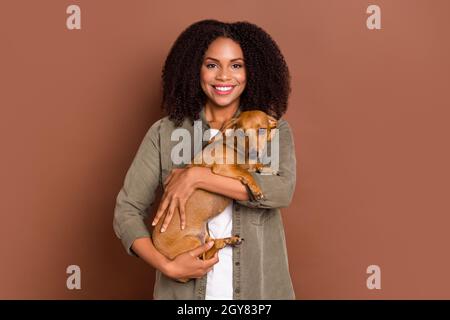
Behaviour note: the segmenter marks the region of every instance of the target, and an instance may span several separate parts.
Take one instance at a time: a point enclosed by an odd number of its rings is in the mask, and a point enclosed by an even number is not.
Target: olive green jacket
[[[265,198],[257,201],[248,187],[249,199],[245,201],[233,200],[232,235],[236,234],[245,239],[241,245],[233,248],[233,299],[296,299],[290,276],[283,224],[279,208],[288,207],[294,192],[296,181],[296,163],[294,143],[290,126],[286,120],[280,118],[278,122],[279,136],[279,170],[277,175],[263,175],[256,172],[251,173],[260,187]],[[177,127],[165,116],[153,124],[145,136],[125,177],[124,184],[117,197],[113,223],[115,233],[122,242],[128,254],[135,255],[131,249],[134,239],[151,236],[147,224],[148,208],[154,203],[155,191],[162,183],[172,168],[183,166],[174,166],[170,157],[172,148],[179,141],[171,141],[171,133]],[[204,299],[207,276],[183,284],[172,280],[157,270],[154,289],[154,299]],[[185,119],[182,125],[194,137],[194,126],[191,120]],[[200,114],[203,132],[210,128],[203,109]],[[238,109],[235,116],[239,115],[242,109]]]

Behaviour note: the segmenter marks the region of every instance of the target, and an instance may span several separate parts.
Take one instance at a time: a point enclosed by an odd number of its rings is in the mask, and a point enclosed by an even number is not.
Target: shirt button
[[[236,294],[239,294],[240,292],[240,288],[236,288],[235,291]]]
[[[236,211],[240,211],[240,206],[238,205],[236,205],[235,209]]]
[[[236,262],[235,263],[236,266],[240,266],[240,262],[238,261]]]

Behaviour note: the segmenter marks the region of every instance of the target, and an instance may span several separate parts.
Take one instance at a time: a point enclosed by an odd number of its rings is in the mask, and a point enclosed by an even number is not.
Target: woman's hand
[[[164,183],[165,189],[160,205],[151,226],[155,226],[166,211],[168,210],[160,231],[164,232],[169,224],[177,207],[179,209],[181,229],[185,229],[185,223],[186,219],[185,214],[185,207],[187,201],[196,188],[199,177],[198,167],[191,167],[189,168],[177,168],[172,170]]]
[[[167,263],[163,270],[161,270],[165,275],[173,279],[200,278],[210,271],[214,267],[212,266],[219,261],[218,256],[218,252],[210,259],[205,261],[198,258],[202,253],[210,249],[214,243],[214,241],[210,241],[210,242],[200,246],[192,250],[185,253],[179,255],[173,260]]]

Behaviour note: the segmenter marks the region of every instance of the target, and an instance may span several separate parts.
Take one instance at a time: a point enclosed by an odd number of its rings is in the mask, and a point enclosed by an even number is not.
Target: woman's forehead
[[[224,60],[224,59],[228,60],[239,59],[237,58],[243,59],[243,53],[240,45],[231,39],[227,38],[218,38],[212,42],[209,46],[204,56],[212,58],[219,60]]]

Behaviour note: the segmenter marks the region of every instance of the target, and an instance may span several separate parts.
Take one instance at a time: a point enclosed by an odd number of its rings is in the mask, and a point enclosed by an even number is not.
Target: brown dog
[[[160,231],[165,215],[159,220],[153,231],[152,238],[155,247],[169,259],[173,259],[178,255],[193,249],[209,241],[214,240],[214,245],[201,258],[208,259],[214,256],[217,251],[228,245],[239,245],[243,239],[237,235],[223,239],[211,239],[208,233],[207,226],[208,220],[222,212],[229,204],[232,199],[219,194],[209,192],[202,189],[196,189],[187,201],[185,210],[186,214],[186,222],[184,231],[180,229],[180,220],[178,209],[174,212],[173,217],[165,232],[161,233]],[[249,172],[254,171],[261,171],[264,167],[259,163],[249,164],[249,155],[248,151],[249,145],[248,137],[245,138],[245,162],[240,164],[236,160],[239,150],[234,142],[231,146],[224,137],[223,133],[228,129],[240,129],[244,130],[253,129],[258,133],[258,129],[266,129],[266,136],[258,135],[258,144],[271,140],[270,130],[277,126],[276,119],[259,110],[241,112],[239,117],[231,119],[225,123],[217,134],[194,159],[202,156],[202,162],[198,165],[196,161],[186,167],[199,166],[208,167],[216,174],[237,179],[249,187],[258,200],[264,197],[261,190]],[[234,160],[231,165],[227,160],[227,155],[232,155]],[[185,282],[190,279],[179,279],[179,281]],[[222,148],[215,149],[218,143]],[[207,157],[210,161],[212,156],[212,161],[204,162]],[[224,150],[218,153],[214,150]],[[209,145],[208,155],[206,154]]]

